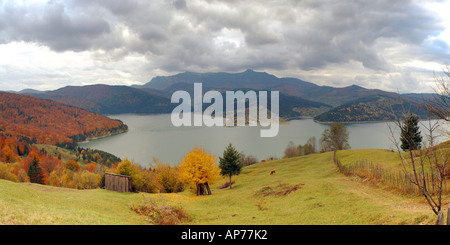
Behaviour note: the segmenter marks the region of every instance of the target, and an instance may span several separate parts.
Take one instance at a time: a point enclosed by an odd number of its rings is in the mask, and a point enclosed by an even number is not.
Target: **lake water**
[[[288,143],[292,141],[296,144],[305,144],[309,137],[315,136],[318,142],[323,132],[330,125],[317,123],[310,119],[290,120],[288,125],[280,125],[278,136],[271,138],[260,138],[261,127],[208,127],[204,126],[198,127],[173,127],[170,118],[170,114],[148,115],[122,114],[108,116],[122,121],[130,127],[128,132],[99,139],[93,140],[87,143],[80,144],[79,146],[102,150],[113,154],[123,159],[127,158],[144,166],[148,166],[154,157],[164,162],[169,162],[175,164],[181,162],[182,158],[194,147],[201,146],[218,157],[222,155],[226,146],[231,142],[238,151],[242,151],[248,155],[253,155],[260,159],[264,159],[270,156],[281,158]],[[394,145],[391,143],[389,129],[386,122],[377,122],[373,123],[346,124],[349,134],[349,143],[352,149],[378,148],[383,149],[394,149]],[[423,136],[425,131],[422,125]]]

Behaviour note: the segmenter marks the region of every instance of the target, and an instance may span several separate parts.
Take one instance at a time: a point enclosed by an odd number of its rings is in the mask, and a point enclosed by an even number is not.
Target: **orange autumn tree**
[[[206,152],[203,148],[194,148],[191,152],[187,153],[187,155],[183,158],[182,162],[179,166],[179,172],[180,178],[184,183],[189,184],[195,184],[196,190],[197,195],[204,195],[206,194],[211,195],[211,191],[209,185],[213,183],[217,179],[220,177],[220,170],[217,164],[217,158],[210,153]]]

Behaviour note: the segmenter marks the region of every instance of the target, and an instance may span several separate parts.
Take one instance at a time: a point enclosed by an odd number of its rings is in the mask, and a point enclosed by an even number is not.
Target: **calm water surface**
[[[125,114],[121,115],[111,115],[110,118],[122,120],[129,128],[129,132],[104,138],[94,140],[79,145],[109,152],[123,159],[127,158],[144,166],[152,162],[153,156],[164,162],[179,163],[186,153],[190,151],[193,147],[200,146],[217,156],[221,156],[226,146],[231,142],[238,151],[256,156],[259,160],[271,156],[282,157],[287,144],[292,141],[296,144],[305,144],[309,137],[315,136],[318,142],[322,133],[329,125],[317,123],[310,119],[291,120],[288,125],[280,125],[278,136],[271,138],[260,138],[260,127],[205,127],[173,127],[170,118],[170,114],[152,115],[144,115]],[[389,129],[386,122],[378,122],[374,123],[346,124],[349,134],[349,143],[352,149],[380,148],[385,149],[394,149],[393,143],[391,143]]]

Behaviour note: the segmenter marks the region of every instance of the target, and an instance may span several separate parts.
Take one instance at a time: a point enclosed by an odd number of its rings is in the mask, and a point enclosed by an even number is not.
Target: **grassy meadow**
[[[227,180],[222,178],[212,185],[212,195],[196,197],[188,188],[184,192],[173,194],[119,193],[100,189],[90,190],[79,190],[0,180],[0,224],[66,224],[101,225],[152,224],[144,216],[140,216],[130,209],[130,205],[141,204],[144,199],[183,207],[191,220],[184,224],[203,225],[261,225],[310,225],[333,224],[337,225],[422,224],[433,224],[436,218],[422,196],[405,195],[376,183],[354,177],[347,177],[337,172],[332,163],[333,153],[329,152],[254,164],[244,168],[241,174],[232,178],[235,182],[231,189],[219,189]],[[347,150],[338,152],[341,161],[350,161],[354,159],[375,157],[379,160],[386,159],[385,164],[399,164],[395,160],[395,153],[382,150]],[[270,175],[271,169],[276,169],[276,174]]]

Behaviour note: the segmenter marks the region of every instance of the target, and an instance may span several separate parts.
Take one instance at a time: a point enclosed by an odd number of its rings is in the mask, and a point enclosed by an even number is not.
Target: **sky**
[[[386,0],[336,1],[306,0],[302,1],[258,0],[185,0],[85,0],[49,1],[39,0],[17,1],[0,0],[0,90],[8,91],[29,88],[40,90],[51,90],[70,85],[79,86],[93,84],[127,85],[144,84],[156,76],[165,76],[187,71],[196,72],[242,72],[248,69],[270,73],[280,77],[292,77],[322,85],[341,87],[355,84],[367,88],[374,88],[397,92],[433,92],[434,76],[441,73],[444,66],[450,63],[450,1],[432,1]]]

